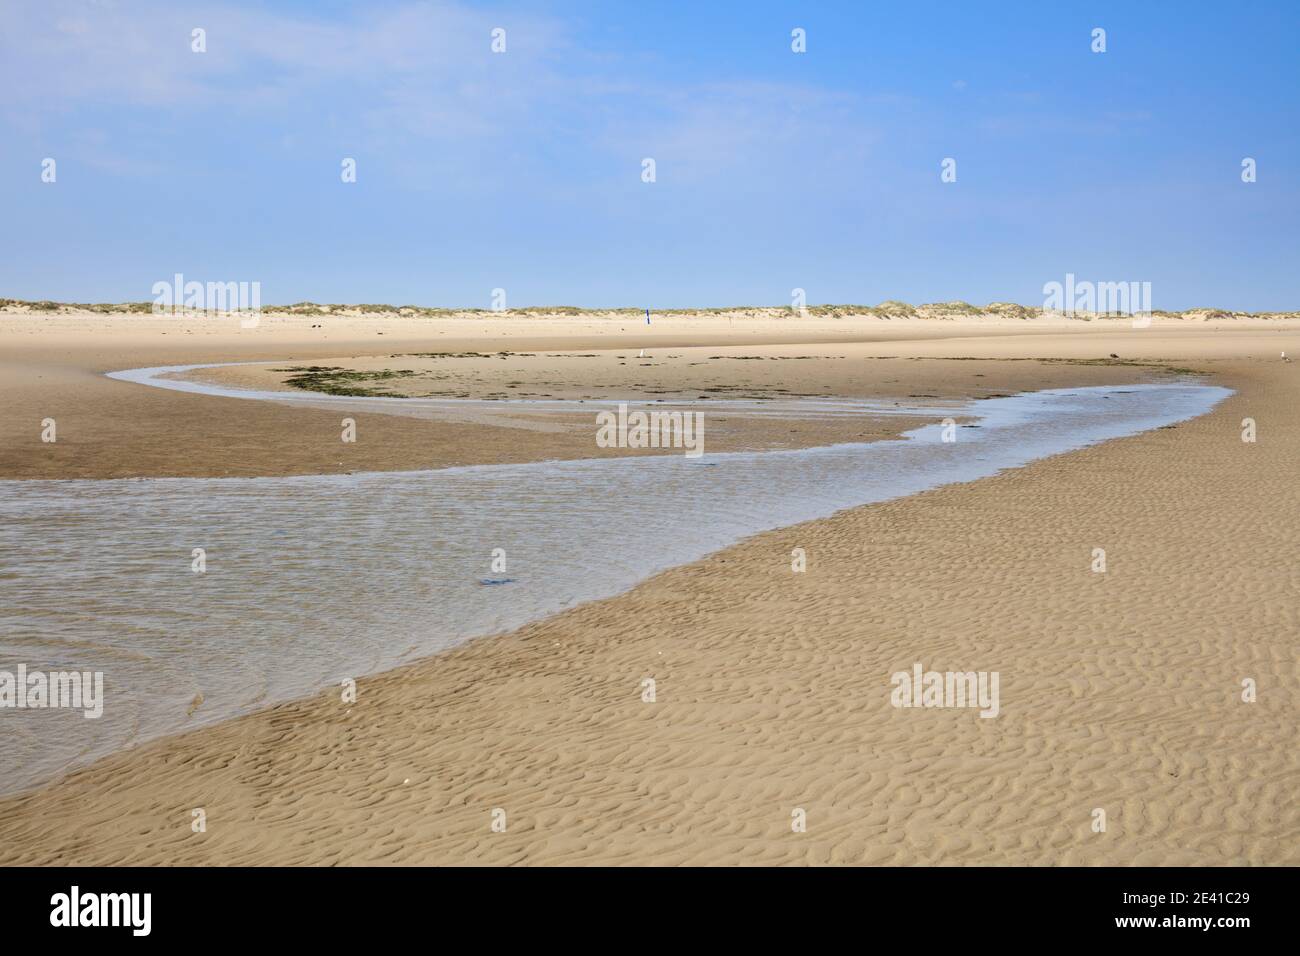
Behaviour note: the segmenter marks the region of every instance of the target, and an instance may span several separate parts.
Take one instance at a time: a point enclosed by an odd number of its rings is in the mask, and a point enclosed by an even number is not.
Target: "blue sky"
[[[0,296],[85,301],[149,300],[157,280],[260,281],[264,304],[304,300],[488,307],[493,288],[505,288],[509,305],[678,307],[789,303],[793,287],[805,288],[809,304],[960,300],[1040,303],[1048,281],[1151,281],[1154,308],[1300,309],[1300,3],[611,3],[90,2],[0,2]],[[340,182],[342,158],[357,159],[357,183]],[[192,28],[207,30],[207,53],[190,51]],[[492,28],[506,29],[506,53],[490,52]],[[1090,52],[1092,28],[1106,29],[1106,53]],[[1258,181],[1241,182],[1242,158],[1256,159]],[[793,28],[806,29],[807,53],[791,52]],[[940,182],[940,163],[955,158],[957,182]],[[43,158],[57,160],[57,182],[41,182]],[[655,158],[657,181],[641,182],[642,158]]]

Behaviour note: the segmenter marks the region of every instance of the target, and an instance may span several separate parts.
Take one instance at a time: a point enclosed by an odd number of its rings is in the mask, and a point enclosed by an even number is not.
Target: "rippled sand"
[[[626,590],[658,571],[698,559],[752,534],[944,484],[971,480],[1081,446],[1190,419],[1211,409],[1229,389],[1184,383],[1040,391],[932,411],[930,416],[959,415],[965,424],[925,425],[896,440],[796,450],[481,466],[415,472],[285,478],[0,482],[0,553],[23,553],[24,564],[0,580],[0,661],[16,660],[44,672],[102,673],[107,695],[102,715],[88,722],[77,712],[24,709],[2,714],[7,732],[0,740],[0,795],[26,789],[109,752],[311,693]],[[194,548],[202,548],[203,573],[193,571]]]
[[[1300,334],[1283,332],[1162,333],[1122,340],[1169,359],[1198,363],[1236,393],[1205,417],[1100,445],[1001,474],[771,532],[655,578],[629,592],[362,682],[355,705],[325,694],[109,758],[42,791],[0,803],[0,858],[3,862],[284,863],[781,863],[1294,864],[1300,861],[1296,660],[1300,441],[1298,372],[1276,355],[1300,351]],[[891,708],[889,675],[919,660],[928,668],[1001,672],[1001,714],[987,721],[968,710]],[[945,344],[950,350],[1079,354],[1079,338],[1022,337]],[[806,549],[808,572],[791,573],[790,552]],[[1241,442],[1244,417],[1256,419],[1259,441]],[[206,810],[207,833],[191,832],[191,810]],[[1107,572],[1090,571],[1095,547],[1107,549]],[[807,833],[790,831],[795,808],[807,810]],[[1258,701],[1241,702],[1243,679],[1257,682]],[[506,811],[506,832],[491,831],[493,809]],[[646,677],[656,680],[656,702],[641,700]],[[1091,830],[1097,808],[1107,812],[1106,832]]]

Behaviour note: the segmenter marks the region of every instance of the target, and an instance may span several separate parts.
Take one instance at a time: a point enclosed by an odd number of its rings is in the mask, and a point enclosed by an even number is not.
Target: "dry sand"
[[[1205,417],[997,475],[758,536],[620,595],[362,682],[356,704],[341,704],[337,690],[116,755],[33,793],[0,801],[0,863],[471,863],[1296,864],[1300,859],[1296,638],[1300,364],[1281,363],[1279,352],[1300,353],[1295,322],[1107,324],[810,322],[807,329],[712,320],[632,330],[573,320],[473,328],[386,322],[385,352],[780,345],[846,356],[831,391],[955,394],[1149,378],[1156,369],[1029,362],[1109,356],[1197,368],[1238,392]],[[98,378],[105,368],[256,358],[304,360],[380,354],[359,319],[328,342],[311,342],[299,326],[199,333],[164,346],[157,327],[92,317],[0,320],[5,377],[4,476],[222,473],[229,463],[274,474],[337,468],[292,433],[338,425],[333,413],[162,392]],[[919,661],[933,670],[999,670],[1002,713],[986,721],[970,710],[891,708],[889,676]],[[24,444],[55,403],[82,447],[69,461],[39,460]],[[812,392],[819,362],[718,362],[724,381],[770,367]],[[378,415],[392,444],[428,439],[432,423]],[[409,451],[370,452],[365,467],[420,467]],[[556,457],[554,436],[508,428],[539,443],[510,455]],[[807,551],[808,572],[791,573],[790,551]],[[1107,573],[1090,571],[1094,547],[1107,549]],[[205,443],[242,436],[243,445],[204,453]],[[1258,442],[1240,440],[1244,417],[1258,422]],[[1257,682],[1258,702],[1241,702],[1243,679]],[[791,832],[794,809],[807,811],[807,833]],[[191,832],[191,810],[202,807],[208,831]],[[655,703],[641,701],[645,677],[657,681]],[[506,832],[491,831],[494,808],[506,811]],[[1095,808],[1107,812],[1106,832],[1092,832]]]

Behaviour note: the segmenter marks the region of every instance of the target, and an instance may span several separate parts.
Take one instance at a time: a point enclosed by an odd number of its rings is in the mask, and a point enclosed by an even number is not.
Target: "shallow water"
[[[279,478],[0,482],[0,669],[104,671],[104,717],[88,721],[77,711],[0,709],[0,792],[21,790],[116,749],[304,695],[592,600],[617,594],[660,570],[697,559],[752,534],[954,482],[974,480],[1030,461],[1201,415],[1231,392],[1197,383],[1052,390],[975,402],[930,413],[975,416],[946,444],[939,423],[916,429],[898,440],[785,451],[626,458],[451,468],[437,471]],[[191,572],[193,548],[206,550],[206,572]],[[506,551],[505,571],[490,566],[494,548]]]

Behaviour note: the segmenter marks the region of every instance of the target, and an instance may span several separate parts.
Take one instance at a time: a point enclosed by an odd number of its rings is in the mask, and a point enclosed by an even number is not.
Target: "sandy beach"
[[[82,312],[0,314],[0,479],[291,476],[578,459],[639,452],[595,447],[589,411],[497,424],[368,411],[357,416],[360,442],[341,444],[336,410],[167,391],[106,378],[104,373],[141,366],[264,363],[189,373],[193,379],[235,387],[292,391],[285,369],[332,368],[393,394],[498,399],[864,399],[952,402],[1055,388],[1196,379],[1235,390],[1207,415],[1007,471],[763,533],[605,599],[359,681],[354,703],[334,689],[117,753],[30,792],[0,799],[0,864],[1015,864],[1294,865],[1300,862],[1300,760],[1296,748],[1300,430],[1300,364],[1300,318],[1158,317],[1148,329],[1117,319],[778,317],[741,311],[657,316],[648,327],[635,315],[441,316],[267,314],[253,330],[232,319],[127,318]],[[709,451],[770,450],[892,439],[920,419],[728,420],[710,421]],[[890,676],[919,662],[936,671],[998,671],[1001,713],[891,707]],[[58,421],[58,442],[40,442],[45,418]],[[805,552],[807,571],[792,572],[793,550]],[[629,528],[628,547],[655,548]],[[1242,441],[1244,419],[1253,419],[1256,441]]]

